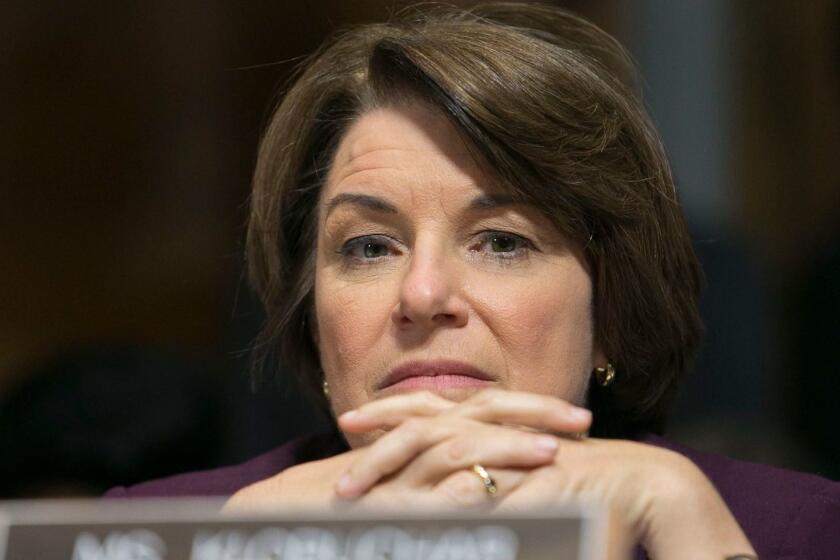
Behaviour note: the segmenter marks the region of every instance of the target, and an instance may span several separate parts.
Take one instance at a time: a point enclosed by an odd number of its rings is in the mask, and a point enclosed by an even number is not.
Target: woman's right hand
[[[275,475],[240,489],[228,499],[223,508],[223,512],[251,512],[255,511],[309,508],[314,510],[334,508],[337,503],[334,487],[339,477],[359,456],[364,449],[355,449],[326,459],[308,462],[293,466]]]

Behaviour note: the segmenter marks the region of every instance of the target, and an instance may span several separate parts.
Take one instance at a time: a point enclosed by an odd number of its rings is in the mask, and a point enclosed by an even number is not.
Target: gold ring
[[[479,476],[486,490],[491,497],[497,493],[498,489],[495,482],[484,467],[478,464],[474,464],[472,467],[472,471]]]

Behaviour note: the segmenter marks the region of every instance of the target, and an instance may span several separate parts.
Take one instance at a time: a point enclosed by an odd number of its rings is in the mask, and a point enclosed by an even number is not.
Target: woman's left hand
[[[522,510],[573,497],[583,497],[607,505],[626,524],[651,557],[688,559],[723,558],[738,554],[754,554],[751,545],[724,502],[711,483],[692,461],[672,451],[632,441],[599,439],[563,442],[553,463],[531,471],[497,506],[501,510]]]
[[[719,558],[738,553],[752,553],[752,548],[732,515],[710,482],[689,459],[668,450],[631,441],[592,439],[579,440],[563,438],[552,462],[519,472],[519,476],[510,476],[510,469],[489,469],[500,487],[495,506],[503,511],[527,509],[573,497],[584,497],[608,504],[633,530],[635,536],[653,557]],[[337,493],[344,498],[363,497],[360,501],[379,505],[396,477],[421,478],[421,472],[432,471],[440,486],[450,485],[460,490],[464,503],[488,503],[485,489],[465,466],[480,451],[460,440],[455,452],[441,453],[435,435],[437,428],[465,418],[491,424],[522,427],[526,430],[570,431],[568,423],[570,405],[561,400],[541,395],[490,390],[431,414],[409,407],[410,399],[385,399],[369,403],[353,413],[340,417],[340,425],[344,431],[360,432],[384,429],[392,432],[381,437],[353,461],[337,487]],[[558,430],[557,418],[565,418],[565,430]]]

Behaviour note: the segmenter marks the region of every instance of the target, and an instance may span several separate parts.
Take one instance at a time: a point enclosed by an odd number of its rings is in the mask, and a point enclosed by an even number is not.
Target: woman
[[[576,495],[596,496],[620,512],[650,556],[664,558],[787,557],[818,557],[840,543],[840,487],[828,481],[679,450],[652,434],[662,432],[667,406],[699,343],[701,328],[697,311],[700,277],[663,149],[635,93],[624,84],[633,71],[625,51],[606,33],[569,13],[551,7],[496,3],[467,11],[448,8],[425,10],[389,24],[357,27],[328,42],[311,59],[274,114],[262,142],[254,181],[248,247],[252,279],[269,313],[258,347],[277,349],[320,405],[330,409],[344,437],[299,441],[240,466],[140,485],[113,495],[232,494],[228,509],[304,503],[334,508],[336,501],[402,508],[421,506],[523,508]]]

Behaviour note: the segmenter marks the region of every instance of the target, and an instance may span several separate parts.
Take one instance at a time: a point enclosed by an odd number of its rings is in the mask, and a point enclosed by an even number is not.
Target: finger
[[[422,451],[450,436],[455,424],[448,425],[426,418],[412,417],[402,423],[395,429],[383,435],[364,450],[337,482],[335,490],[338,495],[345,498],[351,498],[361,495],[382,478],[400,469]]]
[[[551,461],[559,443],[556,438],[542,434],[524,434],[518,430],[500,427],[490,428],[470,420],[436,417],[431,419],[411,418],[372,444],[351,466],[336,486],[336,492],[342,497],[355,497],[365,492],[379,480],[404,468],[422,453],[455,436],[459,436],[453,445],[444,446],[444,452],[438,451],[422,459],[420,468],[412,468],[409,475],[403,478],[406,484],[417,486],[434,484],[452,472],[482,461],[489,465],[510,466],[528,466]],[[478,445],[469,443],[476,440]]]
[[[341,415],[338,420],[340,428],[345,432],[360,433],[383,428],[392,428],[412,417],[425,417],[434,416],[453,408],[457,404],[429,391],[415,391],[369,402],[356,409]]]
[[[476,508],[496,505],[500,497],[513,490],[526,478],[528,471],[521,469],[504,469],[495,468],[488,471],[497,487],[497,492],[494,496],[488,493],[480,476],[471,470],[463,470],[453,473],[433,488],[414,489],[405,487],[402,482],[394,478],[384,479],[367,493],[353,501],[342,501],[336,503],[340,507],[357,507],[370,508],[376,511],[389,511],[404,512],[407,507],[418,512],[427,509],[437,513],[443,507]]]
[[[567,434],[577,434],[588,430],[592,422],[592,415],[590,411],[561,399],[547,395],[525,392],[506,391],[495,389],[487,389],[476,394],[447,412],[449,416],[463,417],[485,422],[523,426],[545,431]]]
[[[342,416],[339,420],[340,426],[350,432],[363,432],[378,429],[392,429],[411,416],[429,416],[444,413],[454,416],[470,418],[481,421],[522,426],[538,430],[567,434],[585,433],[591,427],[592,415],[590,411],[553,396],[526,392],[518,392],[487,388],[459,404],[449,401],[430,392],[410,393],[369,403],[350,413],[349,417]]]
[[[422,452],[396,476],[413,486],[433,485],[455,472],[469,469],[478,463],[486,468],[534,468],[553,462],[560,444],[560,439],[550,435],[537,433],[524,433],[519,429],[497,426],[482,425],[478,430],[471,430],[445,440]],[[359,458],[363,464],[368,458]]]
[[[515,489],[507,493],[495,504],[498,510],[512,513],[526,511],[533,511],[534,508],[549,507],[565,501],[578,499],[575,487],[571,480],[571,476],[564,470],[552,464],[530,471],[519,481]]]
[[[490,493],[480,475],[470,469],[461,470],[451,474],[435,486],[433,493],[442,496],[448,505],[464,508],[473,508],[494,505],[503,497],[516,489],[527,476],[528,471],[523,469],[487,468],[487,473],[491,478],[497,491],[493,494]]]

